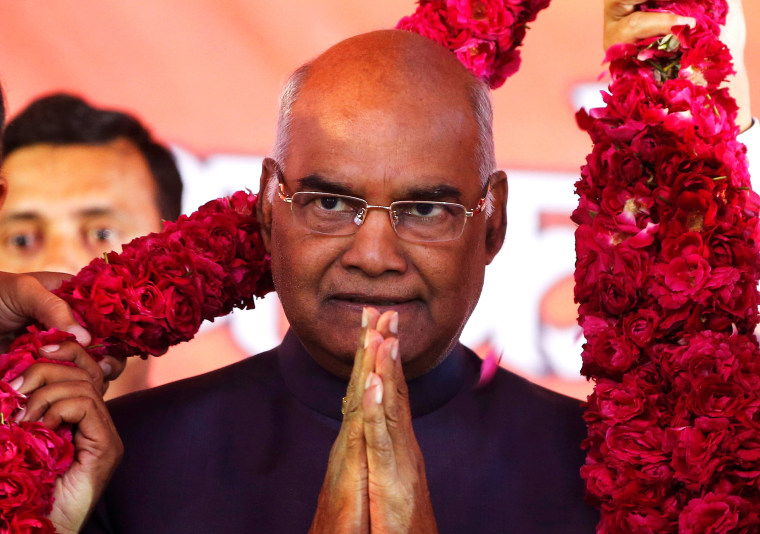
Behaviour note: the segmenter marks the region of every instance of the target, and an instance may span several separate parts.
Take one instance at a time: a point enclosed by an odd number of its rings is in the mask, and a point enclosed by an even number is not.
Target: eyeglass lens
[[[431,242],[455,239],[461,235],[466,220],[465,209],[462,205],[442,202],[400,201],[392,204],[390,208],[378,207],[389,210],[391,222],[398,236],[411,241]],[[357,198],[326,193],[308,192],[298,192],[292,196],[292,206],[294,213],[306,227],[317,233],[332,235],[349,235],[355,233],[366,217],[368,206],[366,202]]]

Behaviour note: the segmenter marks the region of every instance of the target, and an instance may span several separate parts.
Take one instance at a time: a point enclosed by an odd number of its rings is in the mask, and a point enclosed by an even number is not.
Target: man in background
[[[146,127],[136,118],[123,112],[93,107],[79,97],[60,93],[36,99],[9,123],[3,138],[6,156],[0,168],[7,188],[7,197],[0,215],[0,271],[18,272],[49,271],[75,273],[93,259],[147,233],[161,231],[162,220],[176,220],[180,213],[182,184],[174,159],[168,148],[156,141]],[[131,358],[125,373],[109,390],[110,397],[147,387],[148,362]]]

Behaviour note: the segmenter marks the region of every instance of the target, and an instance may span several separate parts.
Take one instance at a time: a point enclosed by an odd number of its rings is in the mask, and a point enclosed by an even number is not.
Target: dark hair
[[[4,96],[2,90],[2,86],[0,86],[0,160],[2,159],[3,153],[3,148],[2,137],[3,129],[5,122],[5,107]]]
[[[100,145],[120,139],[131,141],[146,159],[157,187],[157,206],[162,218],[166,220],[176,220],[181,211],[182,182],[175,160],[168,148],[155,140],[145,126],[136,117],[115,110],[95,108],[79,97],[63,93],[58,93],[36,99],[10,121],[3,135],[3,144],[6,157],[17,149],[36,144],[64,145],[75,144]]]

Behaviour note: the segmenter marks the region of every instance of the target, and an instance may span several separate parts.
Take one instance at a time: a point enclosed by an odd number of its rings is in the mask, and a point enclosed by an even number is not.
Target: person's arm
[[[694,19],[667,13],[637,11],[637,6],[645,2],[645,0],[605,0],[604,9],[604,49],[619,43],[632,43],[638,40],[659,35],[666,35],[674,25],[694,25]],[[746,39],[746,27],[741,0],[728,0],[729,10],[726,23],[721,34],[721,39],[729,48],[733,57],[736,74],[727,81],[730,93],[739,106],[737,123],[742,133],[752,125],[752,115],[750,101],[750,86],[744,59],[744,51]]]
[[[73,334],[77,340],[46,347],[45,357],[74,363],[75,367],[46,363],[36,363],[9,382],[10,386],[28,398],[25,409],[17,415],[17,422],[39,421],[53,430],[64,424],[74,425],[75,459],[68,471],[56,481],[53,509],[49,517],[60,534],[78,532],[91,512],[122,455],[123,448],[102,398],[108,379],[117,376],[124,364],[112,358],[100,366],[88,355],[81,345],[90,343],[90,335],[75,319],[68,305],[49,291],[61,283],[66,276],[54,273],[14,274],[0,272],[0,334],[11,339],[21,327],[31,322],[37,322],[48,328],[56,328]]]

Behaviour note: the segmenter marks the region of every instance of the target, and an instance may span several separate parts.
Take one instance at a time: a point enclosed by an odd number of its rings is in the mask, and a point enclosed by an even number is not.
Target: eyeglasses
[[[279,195],[282,200],[290,204],[292,212],[298,222],[315,233],[334,236],[344,236],[356,233],[365,220],[369,209],[387,209],[394,232],[402,239],[413,242],[437,242],[453,240],[461,237],[467,219],[483,211],[486,204],[486,198],[490,189],[490,182],[486,185],[485,193],[474,208],[469,210],[459,203],[432,201],[396,201],[387,206],[370,205],[363,199],[346,195],[318,192],[297,192],[290,196],[285,193],[285,183],[279,182]]]

